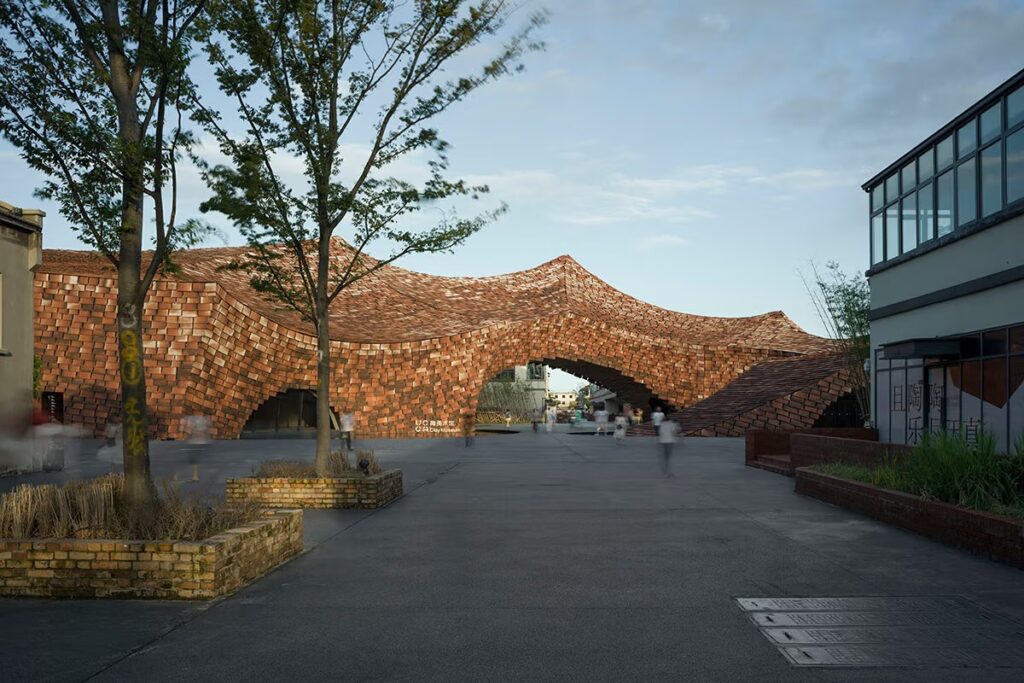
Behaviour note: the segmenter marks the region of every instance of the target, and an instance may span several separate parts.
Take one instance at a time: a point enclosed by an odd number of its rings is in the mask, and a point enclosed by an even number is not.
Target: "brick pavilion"
[[[388,266],[351,286],[335,301],[331,316],[333,410],[354,412],[361,437],[449,436],[460,432],[461,416],[475,409],[480,389],[502,369],[540,361],[608,387],[637,406],[660,400],[694,415],[693,434],[733,434],[749,427],[801,428],[812,426],[829,406],[851,390],[849,376],[827,340],[804,332],[780,311],[744,318],[707,317],[667,311],[620,293],[565,255],[526,271],[484,278],[448,278]],[[315,341],[310,324],[250,289],[246,273],[220,268],[242,254],[245,248],[194,249],[175,255],[176,271],[156,279],[144,309],[146,362],[152,437],[181,437],[181,417],[198,413],[211,415],[218,438],[235,438],[263,405],[285,391],[315,389]],[[95,252],[46,250],[35,277],[36,351],[42,360],[42,390],[60,399],[64,421],[80,424],[98,434],[119,415],[115,328],[116,274],[108,261]],[[715,400],[731,387],[743,400]],[[334,246],[337,259],[344,259],[348,246],[338,240]]]

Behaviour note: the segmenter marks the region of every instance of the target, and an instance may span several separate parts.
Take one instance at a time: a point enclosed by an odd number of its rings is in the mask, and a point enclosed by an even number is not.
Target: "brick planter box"
[[[848,480],[801,468],[796,471],[796,492],[861,513],[873,518],[1017,567],[1024,570],[1024,521],[959,507],[945,503],[927,500],[918,496],[880,488],[866,483]]]
[[[790,452],[791,465],[794,470],[816,464],[835,462],[841,462],[872,467],[883,463],[887,457],[898,457],[906,454],[913,450],[913,446],[873,441],[855,438],[839,438],[814,434],[792,434],[790,441]]]
[[[202,541],[141,541],[74,539],[0,539],[0,596],[76,598],[121,598],[210,599],[233,591],[251,582],[303,550],[303,519],[301,510],[280,510]]]
[[[385,506],[403,494],[403,480],[401,470],[388,470],[376,475],[330,478],[265,478],[249,477],[228,480],[226,486],[226,499],[229,504],[252,501],[271,508],[348,508],[373,509]]]

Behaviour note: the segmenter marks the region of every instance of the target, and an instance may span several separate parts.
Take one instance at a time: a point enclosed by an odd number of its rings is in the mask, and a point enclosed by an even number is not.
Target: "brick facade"
[[[821,463],[840,462],[871,467],[883,463],[887,457],[897,457],[912,450],[912,446],[879,442],[875,440],[866,440],[858,438],[837,438],[812,434],[794,434],[791,438],[790,452],[791,466],[795,469]]]
[[[403,494],[403,479],[401,470],[389,470],[376,475],[330,478],[262,478],[252,477],[229,479],[226,485],[226,498],[228,504],[255,502],[269,508],[346,508],[375,509],[385,506]]]
[[[887,490],[865,483],[852,481],[804,469],[796,469],[796,492],[864,514],[875,519],[972,552],[1024,569],[1024,521],[967,509],[901,492]]]
[[[282,510],[260,519],[199,542],[94,540],[90,539],[0,539],[0,596],[190,599],[208,599],[229,593],[247,584],[303,550],[303,518],[301,510]]]
[[[475,410],[479,390],[500,370],[532,361],[576,369],[595,366],[612,370],[607,380],[613,391],[616,376],[627,386],[639,385],[680,409],[704,400],[762,361],[831,350],[828,341],[802,331],[780,311],[746,318],[715,318],[666,311],[618,292],[565,256],[527,271],[489,278],[444,278],[387,267],[347,289],[332,307],[332,408],[355,413],[357,433],[365,437],[447,436],[459,433],[462,415]],[[177,273],[160,276],[152,287],[143,313],[145,357],[152,437],[181,437],[181,417],[195,413],[211,414],[218,438],[236,438],[252,412],[269,398],[289,388],[312,389],[315,385],[315,341],[306,322],[250,290],[244,273],[217,269],[243,253],[239,248],[193,250],[176,255]],[[36,349],[43,362],[42,390],[63,393],[65,419],[99,434],[109,419],[117,420],[118,366],[115,335],[115,272],[95,253],[49,250],[36,276]],[[762,415],[735,427],[738,434],[756,422],[773,423]],[[778,407],[785,414],[802,410],[791,400]],[[342,260],[348,247],[339,242],[335,249]]]

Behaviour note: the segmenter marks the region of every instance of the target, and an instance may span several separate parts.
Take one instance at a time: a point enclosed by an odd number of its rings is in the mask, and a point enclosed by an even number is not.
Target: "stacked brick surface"
[[[72,539],[0,540],[0,596],[193,599],[208,599],[231,592],[266,573],[303,549],[303,519],[301,510],[280,510],[266,517],[199,542],[172,542]]]
[[[374,509],[383,507],[403,494],[403,479],[401,470],[391,470],[366,477],[320,478],[261,478],[253,477],[229,479],[226,485],[226,496],[228,504],[248,502],[255,502],[267,508],[347,508]]]
[[[913,451],[913,446],[901,444],[894,444],[856,438],[838,438],[813,434],[795,434],[791,436],[790,449],[791,465],[795,469],[821,463],[837,462],[871,467],[882,464],[887,458],[899,457]]]
[[[762,361],[831,350],[828,341],[803,332],[780,311],[746,318],[715,318],[672,312],[638,301],[609,286],[564,256],[530,270],[488,278],[444,278],[387,267],[351,286],[332,307],[332,408],[355,413],[357,430],[365,437],[440,436],[458,434],[463,415],[474,412],[481,387],[502,369],[536,360],[586,373],[603,367],[602,383],[612,390],[645,391],[681,408],[704,400]],[[145,363],[150,400],[152,437],[181,437],[181,417],[195,413],[211,414],[218,438],[236,437],[253,411],[269,398],[289,388],[312,389],[315,385],[315,340],[307,323],[275,302],[263,299],[249,287],[245,273],[219,268],[245,253],[242,248],[197,249],[176,255],[177,272],[155,281],[144,310]],[[100,434],[108,420],[117,420],[118,375],[115,336],[115,273],[106,261],[96,253],[48,250],[36,277],[36,347],[43,364],[42,389],[63,393],[65,418]],[[348,246],[338,241],[335,247],[337,262],[347,264]],[[792,401],[782,409],[800,411]],[[431,430],[416,430],[425,420]]]
[[[709,398],[681,411],[677,418],[686,434],[706,436],[743,436],[750,429],[777,431],[804,430],[810,428],[832,402],[853,389],[852,376],[844,356],[834,354],[816,354],[761,362]]]

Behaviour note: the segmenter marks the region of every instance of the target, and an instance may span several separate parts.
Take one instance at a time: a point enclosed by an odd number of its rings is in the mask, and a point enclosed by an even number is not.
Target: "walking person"
[[[504,419],[506,424],[506,428],[510,428],[512,420],[512,414],[510,410],[505,411]]]
[[[609,412],[602,407],[594,413],[594,418],[596,425],[596,435],[604,436],[606,433],[606,427],[609,416]]]
[[[473,445],[475,432],[475,414],[471,412],[466,412],[463,417],[463,431],[465,442],[465,447],[470,447]]]
[[[651,420],[655,430],[656,436],[659,432],[659,428],[665,418],[665,415],[662,411],[661,406],[655,406],[655,408],[651,415]]]
[[[663,476],[671,479],[674,475],[671,470],[670,463],[673,449],[679,429],[679,425],[671,419],[666,419],[661,422],[658,434],[658,439],[661,450],[660,456],[661,460],[661,468]]]
[[[346,412],[340,415],[339,424],[341,434],[346,446],[347,451],[352,451],[352,439],[354,428],[354,415],[350,412]]]
[[[618,446],[622,445],[626,436],[628,420],[625,414],[619,414],[614,421],[615,426],[614,429],[614,437]]]
[[[539,424],[541,417],[540,409],[534,408],[532,412],[531,418],[532,428],[536,434],[539,430]]]
[[[205,459],[206,451],[211,440],[210,436],[211,422],[207,416],[196,414],[185,418],[185,429],[188,441],[188,461],[192,468],[192,476],[189,483],[197,483],[199,479],[199,464],[201,460]]]
[[[546,414],[546,432],[551,433],[553,429],[555,423],[557,419],[556,409],[552,406],[547,409]]]

